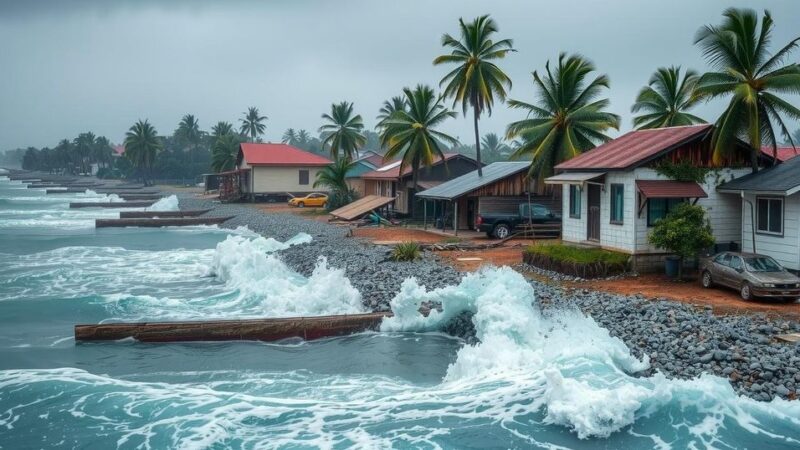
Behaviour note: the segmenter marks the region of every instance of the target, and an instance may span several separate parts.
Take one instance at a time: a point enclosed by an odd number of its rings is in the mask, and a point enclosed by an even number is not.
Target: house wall
[[[572,218],[569,214],[569,183],[562,185],[562,240],[566,242],[580,243],[586,241],[587,231],[587,217],[588,209],[587,204],[588,198],[586,189],[581,189],[580,193],[581,199],[581,209],[579,218]]]
[[[364,179],[358,178],[347,178],[346,181],[348,187],[358,193],[359,196],[362,197],[369,194],[366,193],[366,184]]]
[[[278,166],[253,166],[252,171],[253,181],[252,181],[254,193],[259,194],[273,193],[282,194],[287,192],[296,193],[302,193],[318,191],[324,192],[326,189],[315,189],[313,186],[317,173],[323,169],[323,167],[315,166],[292,166],[288,167]],[[309,174],[309,182],[306,186],[299,183],[299,174],[300,170],[308,170]]]
[[[800,270],[800,194],[794,194],[788,197],[784,197],[784,232],[782,236],[759,233],[755,233],[756,253],[769,255],[787,268],[793,270]],[[753,239],[750,203],[755,207],[757,195],[753,194],[746,194],[742,200],[739,196],[732,195],[740,205],[742,213],[741,241],[743,252],[753,252]]]

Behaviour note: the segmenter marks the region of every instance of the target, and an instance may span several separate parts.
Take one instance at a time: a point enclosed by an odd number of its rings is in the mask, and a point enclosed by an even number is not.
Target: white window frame
[[[758,196],[756,198],[756,212],[755,216],[756,226],[755,226],[757,234],[763,234],[777,236],[784,236],[785,208],[784,197]],[[773,201],[780,201],[780,232],[770,231],[769,221],[770,219],[770,206]],[[762,200],[767,202],[767,222],[764,229],[761,228],[760,217],[760,205]]]

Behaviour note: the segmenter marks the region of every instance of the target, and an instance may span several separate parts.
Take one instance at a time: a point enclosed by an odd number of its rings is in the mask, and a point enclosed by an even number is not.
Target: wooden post
[[[454,229],[454,235],[458,237],[458,201],[457,198],[454,204],[454,225],[453,223]]]
[[[427,231],[427,199],[423,198],[423,229]]]

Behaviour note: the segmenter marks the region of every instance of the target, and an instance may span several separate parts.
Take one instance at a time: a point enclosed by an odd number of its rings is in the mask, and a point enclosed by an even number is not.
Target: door
[[[468,229],[472,230],[475,229],[476,203],[476,198],[467,198],[467,221]]]
[[[587,240],[598,241],[600,240],[600,213],[601,191],[601,186],[596,184],[588,184],[587,201]]]

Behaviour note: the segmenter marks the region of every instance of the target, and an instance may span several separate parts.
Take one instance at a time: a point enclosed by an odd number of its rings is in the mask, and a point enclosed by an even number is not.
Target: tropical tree
[[[378,113],[377,118],[378,122],[376,126],[376,130],[381,130],[384,126],[386,120],[395,112],[401,110],[406,110],[407,106],[405,98],[403,95],[393,97],[389,100],[384,101],[384,102]]]
[[[89,161],[94,149],[96,136],[92,132],[80,133],[79,136],[74,139],[74,144],[73,148],[76,158],[74,159],[78,162],[80,173],[89,173]]]
[[[293,128],[288,128],[284,133],[282,137],[282,142],[291,145],[296,146],[298,142],[297,134]]]
[[[60,165],[64,168],[66,172],[74,173],[73,152],[73,146],[72,142],[68,139],[62,139],[54,149],[58,160]]]
[[[533,71],[533,82],[538,98],[536,104],[513,100],[507,102],[510,107],[527,111],[527,118],[507,125],[507,139],[520,138],[520,145],[512,155],[512,158],[531,157],[530,175],[542,178],[551,175],[554,166],[592,148],[598,143],[611,140],[604,132],[612,128],[619,129],[620,117],[604,110],[610,105],[607,99],[596,99],[610,85],[607,75],[600,75],[587,83],[587,78],[595,69],[594,64],[579,55],[568,56],[562,53],[559,57],[557,68],[552,72],[549,60],[541,77],[538,72]]]
[[[510,78],[491,61],[504,58],[508,53],[513,51],[513,41],[509,39],[494,41],[493,36],[498,30],[496,23],[487,15],[476,18],[468,24],[464,23],[463,19],[459,19],[460,41],[446,33],[442,39],[442,45],[452,50],[449,54],[440,56],[434,59],[434,65],[445,64],[457,64],[456,68],[447,74],[441,81],[440,85],[445,86],[443,96],[452,97],[455,105],[460,102],[465,116],[469,106],[473,108],[474,135],[476,148],[476,158],[478,162],[478,174],[482,177],[480,143],[478,123],[481,114],[485,109],[490,115],[496,97],[500,102],[506,99],[506,89],[510,89],[512,84]]]
[[[305,129],[302,129],[297,132],[297,135],[298,145],[303,146],[307,145],[311,140],[312,139],[310,135]],[[306,147],[301,147],[304,148]]]
[[[698,82],[697,93],[708,100],[720,97],[730,97],[729,104],[716,123],[712,137],[713,161],[720,164],[735,146],[735,139],[740,138],[749,142],[753,173],[758,170],[758,157],[762,146],[770,146],[777,153],[776,127],[790,143],[795,144],[781,115],[796,120],[800,119],[800,110],[781,96],[800,93],[800,65],[793,63],[784,64],[787,57],[797,47],[800,37],[794,39],[773,54],[768,49],[774,24],[769,12],[765,11],[759,27],[757,12],[749,9],[730,8],[725,11],[722,24],[717,26],[708,25],[698,30],[695,41],[713,70],[703,75]]]
[[[113,150],[110,141],[104,136],[100,136],[95,139],[95,144],[93,149],[92,158],[95,162],[101,163],[103,167],[108,168],[110,164]]]
[[[800,146],[800,128],[798,128],[794,133],[792,137],[792,140],[788,141],[791,143],[793,142],[793,144],[789,144],[795,146]]]
[[[354,167],[355,163],[350,161],[345,158],[339,158],[329,165],[317,172],[316,179],[313,185],[315,187],[326,187],[333,191],[347,191],[349,188],[347,184],[346,179],[348,172]]]
[[[697,73],[691,70],[686,70],[681,79],[681,66],[661,67],[651,77],[647,86],[640,90],[635,102],[631,109],[633,113],[643,113],[633,118],[633,125],[638,129],[645,129],[691,125],[705,122],[704,120],[687,112],[699,101],[694,91],[698,78]]]
[[[353,103],[344,101],[340,103],[331,105],[331,114],[322,114],[322,118],[328,122],[319,127],[319,132],[324,134],[324,138],[322,142],[323,146],[329,146],[331,155],[334,160],[339,159],[340,155],[345,158],[352,161],[358,149],[366,143],[366,139],[363,134],[364,124],[361,116],[353,112]]]
[[[482,139],[481,144],[484,149],[485,162],[489,163],[506,160],[510,152],[510,148],[504,143],[502,138],[495,133],[488,133]]]
[[[456,117],[456,113],[443,106],[441,102],[441,98],[436,96],[432,88],[418,84],[414,90],[407,88],[403,90],[408,106],[408,110],[398,110],[387,120],[381,134],[381,145],[388,150],[384,156],[388,160],[400,157],[401,161],[399,169],[401,174],[408,166],[413,170],[412,180],[414,192],[417,188],[419,169],[424,166],[428,167],[438,160],[445,158],[442,149],[443,144],[456,145],[458,140],[436,129],[447,119]]]
[[[125,150],[125,157],[129,159],[134,167],[140,171],[144,185],[150,185],[149,176],[158,151],[162,148],[162,144],[154,127],[146,120],[138,120],[128,131],[124,142]]]
[[[211,168],[216,173],[232,170],[235,166],[239,147],[242,141],[241,137],[237,133],[230,132],[222,135],[215,140],[212,149],[212,157]]]
[[[233,133],[233,126],[231,123],[224,121],[220,121],[212,127],[212,137],[214,142],[222,136]]]
[[[185,114],[179,123],[178,128],[174,134],[181,141],[187,145],[189,156],[190,164],[194,163],[194,152],[201,139],[201,134],[198,121],[194,115],[190,114]]]
[[[244,118],[239,120],[241,121],[240,131],[244,136],[249,136],[251,142],[256,142],[259,136],[265,133],[266,126],[263,122],[269,119],[265,116],[260,116],[258,108],[254,107],[249,107],[247,112],[244,114]]]

